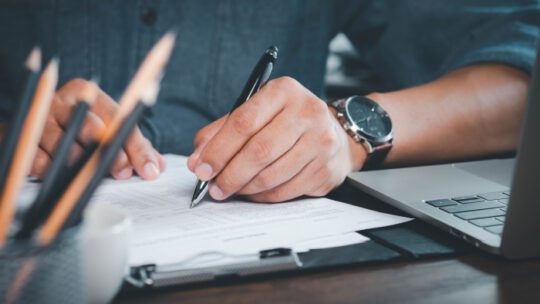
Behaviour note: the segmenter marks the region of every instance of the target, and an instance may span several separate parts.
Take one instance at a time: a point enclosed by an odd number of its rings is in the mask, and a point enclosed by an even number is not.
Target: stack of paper
[[[288,247],[298,252],[312,249],[341,246],[363,242],[368,239],[354,231],[402,223],[410,219],[381,213],[323,198],[315,199],[305,199],[279,204],[269,204],[251,203],[234,200],[223,202],[204,201],[194,209],[188,209],[196,178],[187,168],[185,157],[166,155],[167,169],[157,181],[145,181],[135,178],[125,181],[106,180],[92,199],[92,203],[108,203],[116,205],[129,214],[134,223],[134,231],[130,251],[130,265],[155,264],[161,265],[174,264],[188,260],[194,263],[210,262],[204,258],[198,261],[196,257],[220,256],[224,254],[230,256],[238,256],[257,253],[262,250],[280,247]]]

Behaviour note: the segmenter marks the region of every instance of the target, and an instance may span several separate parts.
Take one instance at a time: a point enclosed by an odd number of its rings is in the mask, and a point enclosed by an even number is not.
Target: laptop
[[[362,190],[401,210],[442,229],[488,252],[513,259],[540,256],[540,56],[537,56],[522,126],[521,135],[516,157],[505,159],[492,159],[459,163],[359,172],[350,173],[348,180]]]

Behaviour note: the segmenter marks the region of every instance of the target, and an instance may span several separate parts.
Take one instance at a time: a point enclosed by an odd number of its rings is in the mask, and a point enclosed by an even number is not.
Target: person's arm
[[[394,125],[395,144],[385,160],[384,166],[398,166],[414,164],[421,164],[474,158],[505,153],[514,151],[517,145],[529,80],[529,76],[523,72],[507,66],[492,64],[483,64],[461,68],[433,82],[416,87],[383,94],[370,94],[371,98],[379,102],[389,113]]]
[[[188,159],[188,167],[202,180],[215,180],[209,190],[213,198],[223,200],[234,194],[243,194],[255,201],[268,202],[286,201],[302,195],[323,196],[343,182],[348,173],[362,168],[367,155],[365,148],[354,141],[339,124],[333,112],[322,101],[293,79],[284,77],[271,81],[247,102],[232,113],[203,128],[198,134],[195,141],[196,150]],[[478,65],[459,69],[435,81],[418,87],[391,93],[370,95],[388,111],[394,122],[395,143],[386,161],[386,165],[419,164],[497,154],[515,150],[527,87],[528,76],[518,70],[500,65]]]

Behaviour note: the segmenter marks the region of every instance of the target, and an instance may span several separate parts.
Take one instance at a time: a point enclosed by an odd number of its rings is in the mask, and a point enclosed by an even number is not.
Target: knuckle
[[[48,157],[43,153],[38,153],[35,158],[34,169],[37,175],[41,176],[45,172],[48,165]]]
[[[271,173],[266,170],[254,178],[253,183],[258,189],[268,189],[272,187],[273,185],[274,177]]]
[[[321,135],[319,137],[319,141],[322,146],[326,147],[331,148],[337,145],[339,142],[337,135],[334,130],[330,129],[326,129],[328,130],[323,131]]]
[[[273,85],[276,86],[277,89],[290,89],[298,86],[299,84],[297,80],[291,77],[287,76],[282,76],[272,81]]]
[[[220,174],[217,178],[215,182],[218,187],[225,193],[230,193],[235,192],[236,188],[235,180],[234,176],[225,171]]]
[[[104,127],[104,124],[100,123],[100,121],[94,117],[89,115],[86,121],[86,122],[81,129],[79,135],[83,140],[85,142],[96,140],[98,139],[97,136]]]
[[[329,165],[327,164],[326,164],[322,166],[317,173],[318,177],[319,177],[322,179],[329,179],[329,178],[332,173],[332,171]]]
[[[254,122],[256,119],[257,114],[255,110],[250,107],[245,107],[247,108],[239,109],[234,113],[230,117],[232,127],[234,131],[241,135],[250,136],[255,133],[255,126]]]
[[[268,141],[260,139],[254,139],[251,143],[247,152],[250,157],[258,163],[266,163],[271,160],[272,160],[272,147],[268,142]]]
[[[79,88],[85,86],[88,82],[88,81],[82,78],[78,77],[71,80],[65,85],[68,87],[72,87]]]
[[[326,114],[327,110],[327,106],[323,102],[316,99],[307,99],[304,103],[301,113],[300,113],[302,118],[312,120],[316,118],[322,117],[323,114]]]

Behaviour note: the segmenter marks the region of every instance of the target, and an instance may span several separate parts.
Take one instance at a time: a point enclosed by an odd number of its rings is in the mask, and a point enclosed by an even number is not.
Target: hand
[[[39,146],[35,157],[30,175],[42,178],[54,155],[55,148],[61,139],[70,119],[70,115],[76,106],[82,90],[86,85],[96,85],[83,79],[75,79],[67,83],[60,89],[55,94]],[[153,148],[151,144],[142,134],[140,130],[136,128],[119,154],[110,172],[115,179],[126,179],[132,176],[133,170],[144,179],[156,179],[164,168],[165,164],[163,157]],[[77,143],[73,146],[68,162],[72,163],[81,156],[86,145],[99,138],[104,130],[105,126],[109,123],[118,107],[117,103],[105,93],[98,88],[98,95],[88,115],[78,136]]]
[[[200,130],[195,139],[195,150],[188,160],[188,167],[202,180],[214,180],[208,193],[215,199],[222,200],[234,194],[244,195],[256,202],[279,202],[289,200],[302,195],[323,196],[343,182],[349,172],[360,169],[366,157],[365,149],[348,136],[326,104],[292,78],[283,77],[269,82],[247,102],[238,108],[229,116],[225,116]]]

